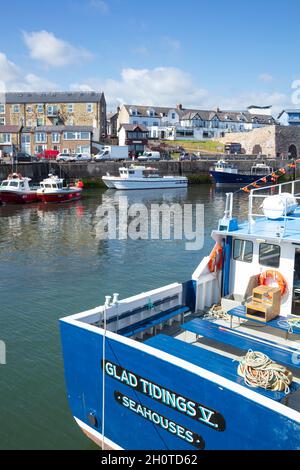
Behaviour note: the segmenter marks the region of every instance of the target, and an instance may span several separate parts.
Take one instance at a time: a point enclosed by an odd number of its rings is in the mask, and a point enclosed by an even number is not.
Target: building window
[[[46,133],[42,132],[38,133],[36,133],[35,136],[35,142],[38,143],[45,143],[47,142],[47,138]]]
[[[35,153],[37,154],[41,153],[45,150],[47,149],[47,145],[36,145],[35,148]]]
[[[153,126],[158,126],[159,125],[157,121],[154,121],[153,124]]]
[[[136,120],[134,120],[133,123],[133,125],[138,125],[138,121]]]
[[[5,104],[0,104],[0,114],[5,114]]]
[[[176,118],[176,114],[174,113],[172,113],[171,117],[172,115],[172,119],[175,119]]]
[[[42,104],[38,104],[37,107],[37,112],[39,113],[43,113],[44,111],[44,105]]]
[[[20,105],[19,104],[15,104],[14,106],[13,104],[13,112],[15,113],[19,113],[20,111]]]
[[[74,105],[72,104],[68,104],[67,107],[67,112],[69,113],[73,113],[74,111]]]
[[[77,149],[77,153],[86,154],[90,154],[90,146],[88,145],[84,145],[82,146],[78,146]]]
[[[5,125],[5,117],[0,117],[0,125]]]
[[[32,111],[33,111],[31,106],[28,106],[27,109],[27,113],[32,113]]]
[[[47,109],[47,116],[57,116],[59,111],[59,110],[58,106],[48,106]]]
[[[2,133],[4,134],[0,134],[0,143],[3,144],[10,144],[11,142],[11,134],[9,133]]]
[[[87,113],[92,113],[93,111],[93,103],[87,103],[86,108]]]
[[[90,132],[64,132],[63,136],[64,140],[90,140]]]
[[[143,121],[143,125],[148,126],[148,121]]]
[[[45,125],[44,124],[44,118],[37,118],[37,119],[36,123],[37,127]]]
[[[263,265],[271,267],[278,268],[280,263],[280,246],[278,245],[266,243],[261,243],[259,246],[259,263]]]
[[[52,133],[52,143],[59,143],[60,141],[60,134],[58,133]]]
[[[253,258],[253,244],[251,241],[245,240],[236,239],[234,242],[233,259],[236,260],[251,263]]]

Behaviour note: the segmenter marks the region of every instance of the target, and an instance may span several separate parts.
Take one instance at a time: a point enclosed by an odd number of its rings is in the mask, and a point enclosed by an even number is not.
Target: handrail
[[[265,217],[265,214],[259,214],[253,213],[253,198],[264,198],[268,196],[268,194],[256,194],[257,192],[262,191],[267,191],[272,190],[273,194],[274,192],[278,195],[282,194],[282,189],[288,185],[291,187],[290,193],[296,200],[300,200],[300,193],[295,193],[295,183],[300,183],[300,179],[296,180],[290,181],[284,183],[280,183],[275,185],[264,186],[259,188],[254,188],[250,190],[248,206],[248,233],[250,234],[253,226],[255,222],[254,217]],[[285,236],[287,224],[287,220],[294,220],[295,217],[287,215],[287,201],[285,201],[285,209],[283,217],[284,224],[282,232],[280,237],[281,239]]]

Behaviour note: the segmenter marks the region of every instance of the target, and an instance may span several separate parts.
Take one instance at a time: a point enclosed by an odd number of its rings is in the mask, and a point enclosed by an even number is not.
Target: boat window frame
[[[280,265],[281,249],[280,245],[272,243],[264,242],[260,242],[262,243],[259,243],[258,251],[259,259],[259,264],[261,264],[261,265],[273,268],[279,268]],[[278,263],[274,264],[270,264],[265,262],[264,260],[262,263],[261,258],[261,246],[263,245],[267,245],[275,247],[279,248],[278,249],[278,253],[277,260],[278,258]]]
[[[9,182],[9,187],[19,188],[19,183],[20,182],[16,181],[13,180]]]
[[[248,263],[252,263],[253,262],[254,246],[253,241],[245,239],[237,238],[235,238],[233,244],[232,257],[234,261],[239,261]],[[247,243],[251,244],[251,260],[243,259],[245,258],[235,257],[235,248],[236,242],[244,242],[246,245]]]

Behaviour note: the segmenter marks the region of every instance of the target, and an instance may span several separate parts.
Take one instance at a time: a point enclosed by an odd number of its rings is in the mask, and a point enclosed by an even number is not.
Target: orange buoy
[[[287,283],[285,279],[279,271],[273,270],[266,270],[266,271],[261,274],[260,273],[259,279],[260,285],[270,285],[275,284],[279,287],[281,292],[281,296],[283,296],[286,291],[287,287]]]
[[[217,243],[216,243],[209,257],[208,267],[211,273],[212,272],[217,271],[221,269],[222,267],[222,246]]]

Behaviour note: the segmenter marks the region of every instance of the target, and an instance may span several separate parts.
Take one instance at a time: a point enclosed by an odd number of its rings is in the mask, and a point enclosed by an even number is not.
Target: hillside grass
[[[168,146],[174,147],[175,146],[179,146],[183,147],[186,151],[196,152],[223,153],[224,153],[224,144],[221,143],[217,141],[185,141],[181,140],[169,141],[164,140],[163,143]]]

